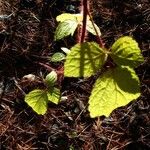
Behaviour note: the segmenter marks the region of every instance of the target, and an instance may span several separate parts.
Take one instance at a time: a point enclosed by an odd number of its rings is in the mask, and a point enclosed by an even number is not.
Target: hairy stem
[[[98,41],[100,47],[104,48],[105,46],[105,44],[104,44],[102,39],[98,33],[97,29],[96,28],[93,20],[89,10],[87,10],[87,13],[90,18],[90,19],[92,23],[92,25],[96,33]]]

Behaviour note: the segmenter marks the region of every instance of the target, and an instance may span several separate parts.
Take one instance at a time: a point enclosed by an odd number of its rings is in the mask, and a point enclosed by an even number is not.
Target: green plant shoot
[[[55,85],[55,84],[57,80],[57,73],[54,71],[53,71],[47,75],[45,79],[45,82],[47,86],[47,88],[42,90],[40,89],[36,89],[32,91],[27,94],[26,94],[25,98],[25,102],[38,114],[40,115],[44,115],[46,113],[48,105],[48,102],[51,102],[55,104],[58,104],[60,100],[61,95],[60,93],[60,89],[56,88]]]
[[[71,48],[71,52],[67,55],[64,67],[64,73],[66,77],[88,77],[95,74],[98,70],[102,69],[103,66],[107,60],[108,56],[112,58],[117,67],[111,69],[105,72],[100,76],[99,76],[94,85],[89,100],[89,107],[88,109],[92,118],[104,115],[109,116],[111,112],[115,109],[119,107],[124,106],[133,100],[138,98],[140,95],[140,85],[138,77],[133,69],[133,68],[137,66],[144,61],[143,57],[136,41],[130,37],[126,36],[120,38],[113,44],[111,52],[108,52],[104,49],[100,48],[97,44],[93,42],[89,42],[78,44]]]

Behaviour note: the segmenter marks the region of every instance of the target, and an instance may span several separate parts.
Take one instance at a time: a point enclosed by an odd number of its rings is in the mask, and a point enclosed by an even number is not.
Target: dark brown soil
[[[31,110],[24,101],[24,92],[27,93],[33,89],[38,87],[42,87],[42,77],[46,75],[49,71],[49,66],[58,70],[62,68],[63,64],[51,64],[47,58],[57,51],[60,51],[60,47],[71,47],[76,41],[70,38],[57,42],[53,41],[54,32],[56,28],[57,24],[55,20],[56,16],[64,12],[69,12],[73,13],[78,12],[79,2],[66,0],[1,0],[0,3],[0,150],[30,150],[34,149],[47,150],[131,150],[150,150],[150,144],[150,69],[150,0],[91,0],[91,11],[95,21],[101,29],[103,39],[108,48],[118,37],[125,35],[132,35],[138,42],[145,60],[136,70],[141,82],[141,89],[142,93],[140,98],[132,102],[126,106],[113,111],[109,118],[104,117],[91,119],[87,110],[88,98],[91,90],[91,86],[94,82],[94,78],[83,79],[66,78],[59,84],[62,90],[63,96],[68,96],[67,100],[62,101],[58,106],[50,104],[47,113],[43,116],[38,115]],[[23,79],[23,75],[32,74],[36,75],[36,81],[32,82]],[[3,19],[1,15],[11,15]]]

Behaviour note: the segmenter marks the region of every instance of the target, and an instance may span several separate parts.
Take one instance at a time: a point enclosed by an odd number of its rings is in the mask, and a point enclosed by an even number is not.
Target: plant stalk
[[[85,41],[86,31],[87,20],[88,10],[88,0],[82,0],[81,3],[81,13],[83,13],[83,22],[81,32],[81,36],[80,43],[83,43]]]

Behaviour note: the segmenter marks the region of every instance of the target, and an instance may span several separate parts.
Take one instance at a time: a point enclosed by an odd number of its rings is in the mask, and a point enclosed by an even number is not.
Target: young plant
[[[92,118],[104,115],[108,117],[113,110],[119,107],[126,105],[133,100],[138,98],[140,95],[140,84],[139,79],[134,70],[134,68],[144,61],[142,54],[141,56],[141,51],[137,43],[132,37],[126,36],[120,38],[113,44],[109,50],[105,48],[101,42],[100,33],[99,29],[93,21],[88,11],[87,6],[87,0],[85,0],[83,5],[84,7],[83,16],[82,18],[82,14],[63,14],[59,15],[56,19],[60,22],[56,30],[55,35],[55,40],[59,40],[69,35],[73,35],[78,26],[82,26],[82,36],[81,41],[71,48],[70,53],[67,54],[66,60],[64,66],[64,77],[89,77],[96,74],[100,70],[105,70],[97,79],[93,87],[91,94],[89,98],[89,105],[88,109]],[[100,38],[99,39],[100,43],[92,42],[84,42],[85,35],[86,29],[90,32]],[[111,63],[113,67],[109,66],[106,67],[106,65]],[[90,23],[90,28],[88,27]]]
[[[42,90],[40,89],[36,89],[28,93],[25,97],[25,102],[38,114],[42,115],[46,113],[48,105],[48,102],[51,102],[55,104],[58,104],[60,99],[61,93],[60,95],[60,90],[57,88],[55,86],[57,79],[57,73],[54,71],[52,71],[52,72],[48,74],[44,80],[47,87],[47,88]]]
[[[83,24],[82,20],[83,20],[82,14],[75,14],[66,13],[59,15],[56,19],[59,23],[57,28],[56,29],[55,33],[54,40],[59,40],[70,35],[73,36],[77,28],[81,27]],[[96,24],[91,21],[89,16],[87,16],[87,24],[86,28],[91,34],[96,35],[97,35],[97,32],[99,37],[101,34],[100,30]],[[96,32],[95,30],[96,27]],[[93,25],[94,23],[94,27]]]

